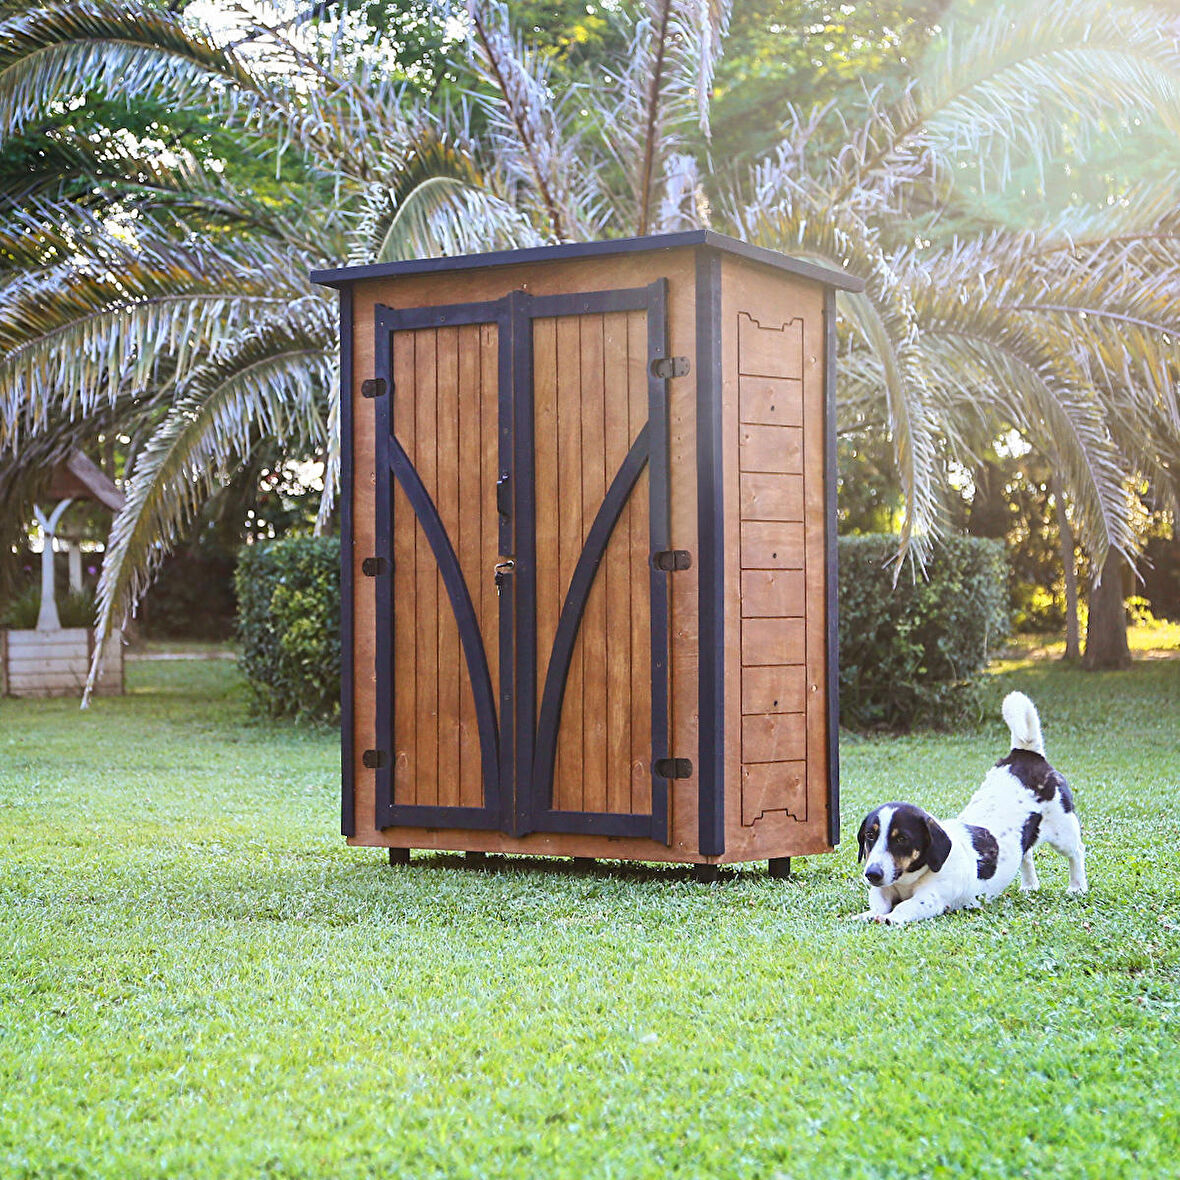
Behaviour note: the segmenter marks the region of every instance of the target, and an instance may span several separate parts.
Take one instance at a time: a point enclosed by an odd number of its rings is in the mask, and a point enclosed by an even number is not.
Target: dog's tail
[[[1043,757],[1045,753],[1040,722],[1036,707],[1026,695],[1020,692],[1011,692],[1005,698],[1002,705],[1002,715],[1010,730],[1012,748],[1026,750],[1039,754]]]

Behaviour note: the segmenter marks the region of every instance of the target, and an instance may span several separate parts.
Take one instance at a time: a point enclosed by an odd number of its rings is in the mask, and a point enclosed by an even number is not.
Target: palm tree
[[[987,155],[1002,173],[1012,150],[1045,160],[1059,150],[1062,122],[1094,131],[1134,110],[1172,121],[1180,107],[1180,54],[1169,16],[1087,0],[999,9],[961,37],[950,31],[900,98],[869,91],[855,109],[789,110],[766,157],[741,172],[711,161],[708,94],[729,13],[724,1],[650,0],[622,15],[625,53],[594,78],[572,74],[513,34],[504,4],[471,0],[465,14],[474,97],[430,104],[347,37],[307,40],[307,25],[253,22],[220,37],[138,0],[58,0],[33,12],[11,10],[0,26],[0,138],[23,132],[64,98],[89,89],[209,108],[263,154],[295,153],[309,178],[276,211],[193,166],[133,146],[99,151],[83,139],[67,145],[103,200],[101,210],[51,191],[25,207],[0,201],[0,448],[22,456],[110,420],[137,443],[99,586],[101,630],[122,618],[210,490],[267,437],[326,456],[323,520],[330,511],[339,457],[333,309],[305,277],[312,267],[683,228],[704,221],[756,243],[854,270],[869,282],[864,295],[841,295],[845,429],[877,423],[890,432],[907,507],[904,544],[923,554],[940,529],[940,487],[946,459],[968,455],[977,430],[1014,426],[1056,460],[1080,539],[1100,567],[1108,550],[1133,551],[1126,480],[1141,473],[1174,496],[1178,429],[1172,316],[1180,286],[1174,204],[1157,192],[1019,235],[1000,231],[933,245],[915,229],[953,199],[959,166]]]

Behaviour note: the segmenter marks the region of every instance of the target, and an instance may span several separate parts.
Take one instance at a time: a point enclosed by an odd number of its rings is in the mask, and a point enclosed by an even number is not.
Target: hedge
[[[896,535],[871,535],[839,538],[840,723],[853,728],[906,728],[919,724],[950,725],[981,709],[981,670],[1009,632],[1005,551],[1000,541],[958,536],[939,544],[924,576],[912,577],[907,567],[894,587],[892,558],[899,544]],[[236,574],[242,666],[261,709],[270,715],[325,720],[338,716],[340,683],[339,538],[288,538],[243,548]]]
[[[923,576],[904,567],[895,587],[893,558],[900,542],[896,536],[879,534],[839,538],[840,723],[855,728],[908,728],[918,724],[949,726],[981,710],[982,683],[979,674],[1009,633],[1006,561],[1002,541],[955,536],[938,545]]]
[[[242,548],[235,576],[238,605],[238,632],[242,647],[240,664],[253,690],[259,708],[271,716],[328,720],[339,714],[340,678],[340,538],[293,537]]]

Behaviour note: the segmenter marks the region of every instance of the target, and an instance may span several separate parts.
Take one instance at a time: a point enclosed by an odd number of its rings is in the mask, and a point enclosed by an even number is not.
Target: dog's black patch
[[[1055,796],[1059,781],[1064,782],[1063,778],[1054,770],[1043,756],[1031,751],[1020,749],[1012,749],[1008,756],[998,761],[997,766],[1005,766],[1030,793],[1040,802],[1048,802]]]
[[[1040,813],[1034,812],[1027,817],[1023,826],[1021,840],[1022,850],[1025,854],[1034,846],[1038,838],[1042,817]]]
[[[1074,802],[1072,797],[1072,793],[1065,778],[1057,772],[1053,771],[1057,778],[1057,787],[1064,812],[1069,813],[1074,810]]]
[[[977,857],[977,874],[980,880],[987,880],[994,876],[996,872],[999,848],[996,838],[991,832],[980,826],[966,824],[965,826],[970,835]]]

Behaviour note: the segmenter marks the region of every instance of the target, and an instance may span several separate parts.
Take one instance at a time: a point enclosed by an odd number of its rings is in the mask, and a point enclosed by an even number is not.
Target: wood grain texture
[[[631,811],[632,734],[631,729],[632,679],[631,578],[632,560],[630,522],[630,505],[625,507],[608,546],[600,576],[603,582],[604,602],[603,628],[605,689],[605,810],[616,813]],[[603,317],[603,374],[607,386],[604,396],[604,474],[608,482],[623,463],[631,443],[627,313],[615,313]]]
[[[743,423],[798,427],[803,424],[803,380],[748,376],[741,376],[738,381],[740,392],[740,419]]]
[[[741,603],[740,742],[742,765],[736,797],[726,795],[742,819],[727,826],[727,857],[802,855],[805,847],[825,846],[826,832],[826,720],[815,707],[824,704],[825,575],[823,545],[825,530],[823,450],[822,295],[818,288],[738,263],[726,265],[726,319],[737,330],[725,357],[740,423],[735,459],[740,472],[736,527],[740,532],[738,593]]]
[[[629,606],[629,634],[619,634],[619,644],[626,642],[629,655],[629,716],[627,809],[635,813],[650,814],[652,797],[650,684],[651,678],[649,565],[650,543],[650,473],[645,467],[629,500],[619,527],[626,531],[627,559],[623,571],[626,580]],[[647,316],[641,312],[630,312],[626,321],[627,344],[626,369],[628,447],[635,441],[649,417],[647,374]]]
[[[805,620],[786,618],[755,618],[742,620],[742,666],[761,666],[805,663],[806,653]]]
[[[802,712],[791,713],[744,714],[742,722],[742,758],[744,763],[799,761],[805,760],[807,750],[806,715]]]
[[[802,522],[780,522],[740,521],[740,560],[742,569],[804,569],[804,527]]]
[[[744,668],[742,675],[742,689],[741,702],[743,714],[788,713],[805,713],[808,692],[807,669],[801,664],[784,666],[778,665]]]
[[[438,612],[438,745],[437,800],[441,806],[457,806],[460,798],[459,782],[461,747],[460,683],[469,680],[460,647],[456,617],[440,573],[437,578]],[[457,548],[461,540],[459,503],[460,457],[459,451],[458,328],[439,328],[436,333],[436,483],[434,498],[442,524],[453,546]]]
[[[588,533],[610,485],[647,420],[646,317],[641,311],[538,320],[534,329],[535,420],[541,424],[535,448],[538,575],[538,684],[543,687],[560,612]],[[553,800],[556,809],[611,814],[650,811],[650,616],[648,514],[648,475],[645,470],[616,523],[595,573],[575,641],[558,728]]]
[[[583,810],[595,812],[606,811],[606,591],[603,566],[599,567],[588,597],[578,640],[582,661],[583,722],[582,727]],[[605,412],[605,384],[603,368],[603,317],[599,315],[578,316],[581,344],[580,402],[582,429],[582,494],[581,527],[583,544],[605,495],[607,483],[614,473],[606,473]],[[619,375],[612,375],[612,394],[619,395]]]
[[[558,579],[561,603],[565,600],[576,563],[584,545],[581,386],[581,332],[577,317],[561,317],[556,321],[557,351],[558,448],[555,457],[546,457],[556,468],[558,493],[555,505],[537,505],[538,528],[543,512],[556,511],[558,522]],[[560,810],[582,810],[584,805],[583,728],[584,711],[582,665],[583,653],[580,638],[573,651],[558,725],[557,755],[553,789],[553,806]],[[538,551],[538,564],[552,558]]]
[[[808,769],[806,761],[743,764],[742,771],[742,791],[741,822],[743,826],[752,827],[769,814],[779,813],[799,823],[806,823],[809,818],[807,785]]]
[[[804,480],[802,475],[742,472],[740,478],[741,520],[778,521],[802,521],[804,516]]]
[[[742,472],[782,473],[803,474],[803,428],[743,424],[740,431],[739,465]]]
[[[487,592],[495,559],[496,532],[494,444],[497,426],[495,328],[475,325],[394,333],[391,358],[393,373],[392,429],[433,502],[466,581],[495,686],[499,602]],[[393,789],[396,804],[481,806],[484,801],[482,753],[470,674],[457,623],[432,547],[400,484],[395,484],[393,495]],[[494,474],[490,485],[482,477],[485,469]],[[490,420],[491,444],[483,427]]]
[[[806,609],[805,582],[804,570],[747,570],[743,569],[741,576],[742,618],[774,617],[803,617]]]
[[[743,310],[737,311],[739,374],[779,378],[798,379],[803,377],[802,343],[803,320],[795,318],[781,320],[781,308],[761,302],[756,315]]]

